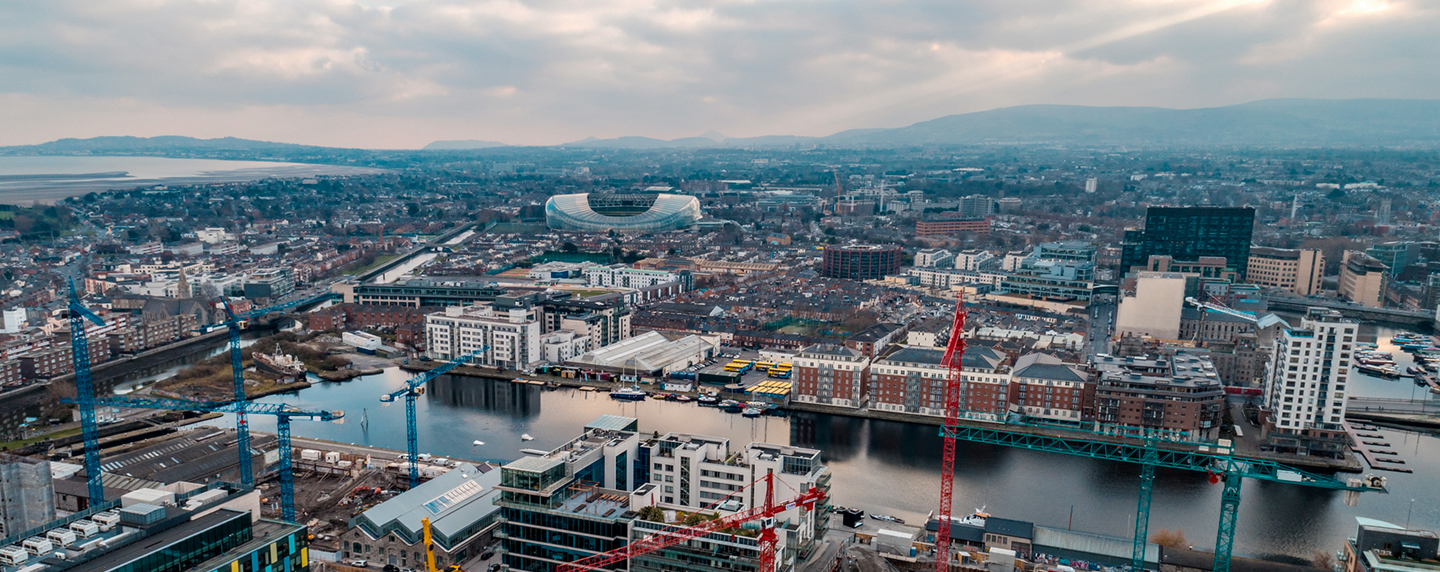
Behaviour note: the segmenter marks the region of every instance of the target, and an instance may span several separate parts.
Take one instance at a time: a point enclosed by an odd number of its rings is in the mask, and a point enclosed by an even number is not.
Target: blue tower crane
[[[104,320],[81,305],[72,278],[69,282],[69,300],[68,304],[72,351],[78,408],[80,409],[84,452],[84,458],[90,502],[94,505],[104,501],[104,493],[102,484],[95,407],[95,394],[91,376],[88,341],[86,331],[87,321],[99,326],[105,326]]]
[[[409,470],[409,485],[412,489],[419,485],[419,474],[417,461],[418,453],[417,421],[416,416],[416,398],[424,393],[424,384],[430,380],[488,351],[489,345],[462,355],[440,366],[407,380],[404,388],[381,396],[380,400],[385,403],[391,403],[401,396],[405,398],[407,430],[407,447]]]
[[[323,421],[341,421],[344,416],[344,411],[303,410],[288,404],[276,404],[241,402],[192,401],[156,398],[130,398],[108,397],[94,400],[99,406],[187,411],[216,412],[238,414],[242,413],[274,416],[277,420],[279,463],[277,470],[281,486],[282,508],[282,519],[288,522],[295,522],[295,516],[290,421],[295,418],[312,419]],[[247,451],[242,450],[242,468],[249,465],[251,461]]]
[[[292,307],[312,303],[337,296],[331,292],[307,299],[292,301],[255,310],[239,315],[235,313],[227,300],[222,299],[222,304],[228,318],[225,322],[204,327],[202,331],[222,325],[229,329],[229,347],[232,364],[234,401],[241,402],[246,401],[240,340],[240,333],[246,321],[274,312],[282,311]],[[253,486],[253,473],[249,462],[250,442],[247,414],[241,410],[236,412],[237,441],[241,460],[240,476],[242,485]]]

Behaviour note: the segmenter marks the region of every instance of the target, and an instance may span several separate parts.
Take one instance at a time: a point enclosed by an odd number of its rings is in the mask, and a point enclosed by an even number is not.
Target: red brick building
[[[966,218],[959,219],[916,221],[916,236],[953,236],[963,233],[972,233],[983,236],[991,234],[991,222],[983,218]]]
[[[871,360],[860,352],[840,345],[818,344],[801,349],[793,360],[795,377],[793,397],[796,401],[858,408],[864,405],[868,389]]]

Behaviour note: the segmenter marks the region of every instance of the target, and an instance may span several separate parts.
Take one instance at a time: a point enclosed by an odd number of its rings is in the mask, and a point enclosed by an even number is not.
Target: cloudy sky
[[[1277,97],[1440,98],[1440,1],[1423,0],[248,0],[0,0],[0,146],[104,135],[230,136],[319,145],[411,149],[439,139],[484,139],[516,144],[555,144],[593,136],[644,135],[669,139],[715,130],[730,136],[821,135],[859,127],[895,127],[950,114],[1032,103],[1206,107]]]

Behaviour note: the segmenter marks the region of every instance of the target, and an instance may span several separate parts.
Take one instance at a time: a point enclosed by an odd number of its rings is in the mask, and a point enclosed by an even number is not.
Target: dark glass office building
[[[1119,274],[1124,275],[1133,267],[1146,265],[1151,255],[1165,255],[1181,261],[1194,261],[1203,256],[1225,256],[1227,270],[1235,271],[1243,277],[1247,269],[1254,221],[1255,210],[1250,207],[1149,207],[1144,229],[1127,229],[1124,234]]]
[[[901,266],[902,250],[898,245],[831,245],[824,248],[821,271],[821,275],[830,278],[860,280],[881,279],[888,275],[899,274]]]

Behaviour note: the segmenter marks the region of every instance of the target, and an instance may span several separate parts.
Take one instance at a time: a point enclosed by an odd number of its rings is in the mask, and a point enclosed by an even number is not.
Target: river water
[[[605,413],[637,417],[643,432],[677,431],[728,437],[736,448],[757,441],[819,448],[833,474],[833,503],[919,521],[937,505],[941,442],[934,427],[815,414],[750,419],[690,404],[657,401],[617,402],[604,394],[566,390],[542,392],[539,387],[475,378],[441,376],[417,403],[420,450],[437,455],[502,462],[520,457],[520,448],[551,449],[574,437],[586,423]],[[1073,529],[1125,537],[1132,536],[1139,468],[1121,463],[961,442],[957,452],[955,511],[961,513],[983,506],[994,515],[1063,527],[1073,522]],[[1440,438],[1396,431],[1382,431],[1415,474],[1386,473],[1392,493],[1363,495],[1358,507],[1344,506],[1342,493],[1257,481],[1245,481],[1235,547],[1241,555],[1289,554],[1308,558],[1316,551],[1335,551],[1356,530],[1356,515],[1387,520],[1420,528],[1440,529],[1440,495],[1432,475],[1440,474]],[[295,435],[402,450],[405,446],[404,404],[383,407],[378,396],[402,387],[408,373],[392,368],[342,384],[320,383],[295,395],[266,397],[260,401],[289,403],[307,408],[346,410],[343,424],[297,421],[292,426]],[[1209,484],[1205,474],[1160,470],[1155,483],[1150,530],[1179,529],[1198,550],[1213,548],[1221,486]],[[1358,395],[1409,398],[1413,383],[1369,378],[1356,381]],[[274,431],[273,419],[254,415],[250,423],[259,431]],[[1378,332],[1384,349],[1392,330]],[[1395,352],[1403,370],[1407,355]],[[533,435],[534,441],[522,442],[521,434]]]

